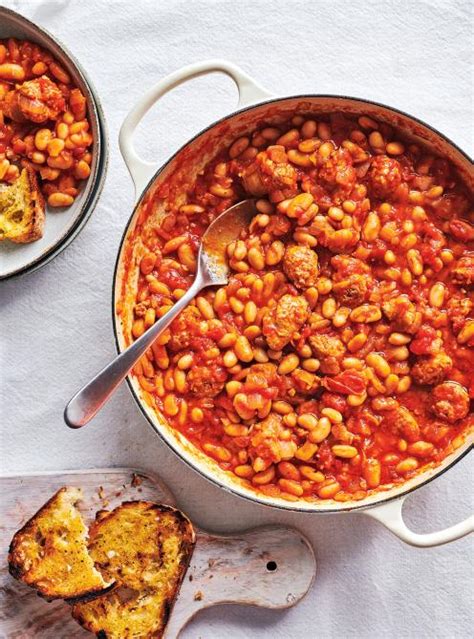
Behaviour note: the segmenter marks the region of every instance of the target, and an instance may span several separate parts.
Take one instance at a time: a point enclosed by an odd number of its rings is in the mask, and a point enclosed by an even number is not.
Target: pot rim
[[[154,424],[134,387],[131,377],[127,375],[126,382],[139,409],[153,430],[181,461],[202,477],[226,492],[253,503],[278,510],[311,514],[337,514],[351,512],[362,512],[403,498],[441,476],[470,452],[474,447],[474,442],[466,446],[461,452],[455,453],[453,459],[443,467],[443,461],[429,473],[429,469],[419,474],[419,476],[427,475],[420,483],[383,498],[385,491],[378,491],[381,498],[368,505],[362,502],[339,502],[340,507],[322,509],[317,507],[319,502],[304,501],[305,507],[298,506],[298,502],[288,502],[288,505],[264,500],[259,494],[240,490],[239,485],[224,485],[214,472],[201,469],[198,464],[186,458],[175,444]],[[264,105],[291,100],[318,99],[347,100],[382,108],[407,118],[431,131],[452,147],[473,165],[473,160],[469,155],[448,137],[426,122],[399,109],[373,100],[338,94],[305,94],[307,93],[274,97],[254,102],[221,117],[199,131],[183,144],[157,168],[136,199],[132,212],[127,221],[119,243],[114,269],[112,292],[112,320],[115,344],[117,353],[121,352],[119,341],[119,321],[116,314],[117,284],[120,263],[128,232],[143,199],[156,180],[175,158],[201,136],[215,127],[236,116]]]
[[[0,281],[6,281],[35,271],[46,265],[64,250],[80,233],[90,218],[96,206],[104,186],[109,162],[109,138],[105,115],[100,99],[94,85],[80,62],[58,38],[43,27],[33,22],[21,14],[9,8],[0,6],[0,14],[26,24],[33,31],[38,31],[52,44],[56,46],[71,63],[80,78],[90,93],[90,100],[94,118],[97,124],[98,140],[94,140],[94,149],[92,153],[96,153],[96,167],[94,173],[91,177],[91,186],[86,200],[82,205],[79,215],[68,231],[50,248],[29,263],[7,274],[0,277]]]

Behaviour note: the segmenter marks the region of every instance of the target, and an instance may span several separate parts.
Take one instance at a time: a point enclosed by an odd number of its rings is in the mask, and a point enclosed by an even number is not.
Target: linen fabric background
[[[116,251],[134,201],[133,186],[117,147],[118,132],[125,115],[143,93],[166,74],[192,62],[221,57],[238,64],[269,90],[281,95],[310,92],[352,95],[387,103],[427,121],[472,155],[473,148],[472,71],[472,1],[466,0],[312,0],[287,1],[229,0],[146,0],[126,1],[8,0],[2,3],[51,31],[79,58],[97,88],[106,116],[110,138],[110,164],[105,188],[94,214],[82,233],[64,253],[38,272],[0,284],[2,327],[0,471],[7,473],[120,465],[152,470],[160,474],[174,492],[179,504],[195,523],[210,530],[230,532],[265,524],[284,523],[301,529],[313,543],[319,565],[315,585],[302,603],[287,612],[224,606],[202,612],[183,633],[183,639],[245,639],[283,639],[462,638],[470,636],[473,593],[472,538],[433,549],[417,549],[404,545],[381,525],[361,515],[313,516],[272,511],[224,493],[188,468],[161,442],[140,414],[125,384],[91,424],[78,432],[66,428],[62,416],[66,401],[115,354],[111,317],[111,289]],[[143,156],[159,164],[198,130],[235,107],[237,92],[230,78],[217,74],[192,81],[164,98],[145,119],[135,139]],[[467,458],[448,473],[411,496],[405,508],[407,521],[419,532],[429,532],[455,523],[472,511],[472,459]]]

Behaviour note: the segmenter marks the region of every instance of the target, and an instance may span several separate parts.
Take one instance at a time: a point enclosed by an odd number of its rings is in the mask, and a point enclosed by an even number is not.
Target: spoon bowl
[[[227,283],[229,271],[226,255],[226,248],[230,243],[238,238],[242,229],[247,227],[255,213],[255,200],[249,199],[241,202],[226,210],[211,223],[202,238],[198,260],[198,272],[196,280],[201,270],[201,275],[208,283],[204,285],[223,285]]]

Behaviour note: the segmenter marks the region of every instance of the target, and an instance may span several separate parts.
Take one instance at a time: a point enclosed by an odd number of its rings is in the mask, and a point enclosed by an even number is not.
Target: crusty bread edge
[[[181,528],[184,536],[190,536],[189,542],[194,546],[196,539],[195,531],[192,523],[188,517],[180,510],[172,506],[147,500],[132,500],[122,502],[121,504],[112,510],[103,510],[97,511],[95,520],[89,528],[91,532],[96,526],[101,524],[105,520],[113,516],[116,511],[124,509],[133,508],[138,504],[150,509],[156,510],[163,513],[168,512],[175,514],[180,523],[180,530]]]
[[[63,599],[63,597],[51,594],[32,583],[28,583],[24,578],[26,573],[17,562],[15,554],[19,542],[24,534],[29,532],[35,525],[35,520],[45,511],[49,508],[51,504],[60,494],[68,491],[71,487],[64,486],[60,489],[25,523],[23,527],[16,532],[10,544],[8,554],[8,567],[10,575],[14,578],[22,582],[37,591],[38,595],[46,600]],[[101,589],[85,591],[72,598],[67,598],[66,601],[79,601],[90,600],[111,591],[117,585],[113,583]]]
[[[133,507],[138,503],[145,505],[161,512],[171,512],[177,515],[180,525],[180,531],[183,537],[183,547],[186,551],[180,563],[178,571],[178,581],[173,593],[164,602],[162,625],[165,630],[174,605],[178,597],[183,580],[193,554],[196,541],[196,534],[192,523],[187,516],[178,509],[171,506],[159,504],[158,503],[144,500],[124,501],[118,508],[126,508]],[[108,639],[106,632],[102,630],[98,631],[79,614],[75,614],[75,610],[72,606],[72,617],[84,628],[90,632],[95,633],[98,639]],[[101,518],[95,521],[90,528],[99,524],[113,514],[113,510],[103,514]],[[120,587],[119,582],[116,586]]]
[[[30,204],[33,208],[32,215],[32,221],[28,228],[24,233],[13,238],[7,238],[14,243],[22,244],[26,243],[30,243],[39,239],[43,236],[45,221],[45,201],[39,186],[38,179],[36,173],[29,163],[25,163],[24,168],[27,173],[27,177],[31,196],[30,200]]]

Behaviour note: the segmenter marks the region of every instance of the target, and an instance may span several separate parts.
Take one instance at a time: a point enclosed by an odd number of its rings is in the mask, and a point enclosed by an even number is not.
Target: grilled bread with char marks
[[[45,220],[45,203],[39,187],[36,173],[30,166],[26,166],[22,171],[19,178],[12,184],[8,185],[0,183],[0,241],[7,240],[16,243],[29,243],[40,239],[43,235]]]
[[[195,536],[191,522],[178,510],[151,502],[126,502],[111,512],[99,513],[90,529],[89,552],[95,564],[106,580],[116,582],[117,586],[113,591],[92,601],[75,603],[72,610],[73,617],[85,628],[103,639],[156,639],[161,638],[194,548]]]
[[[80,513],[75,505],[83,496],[80,489],[63,486],[15,535],[9,548],[9,572],[16,578],[37,590],[40,595],[48,599],[67,599],[86,598],[104,593],[113,588],[113,582],[104,579],[100,572],[96,569],[87,549],[88,531]]]

